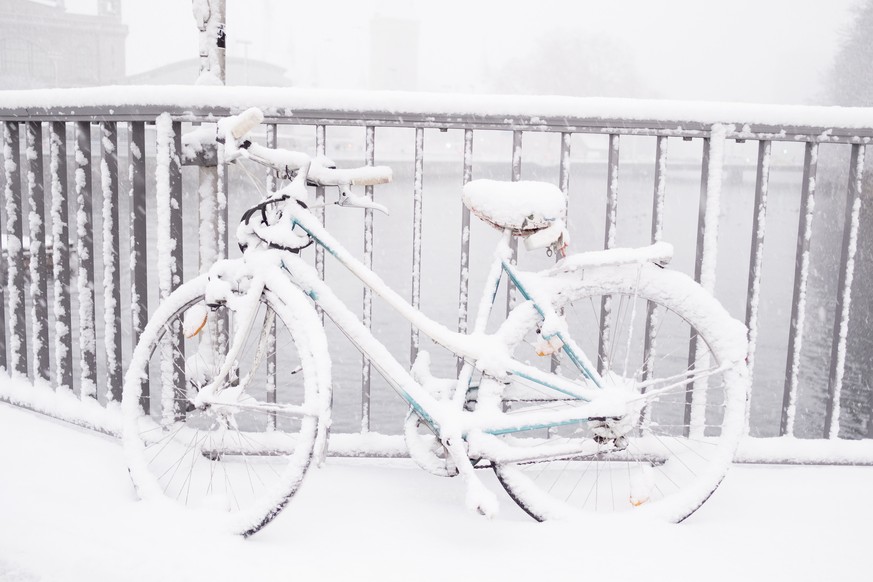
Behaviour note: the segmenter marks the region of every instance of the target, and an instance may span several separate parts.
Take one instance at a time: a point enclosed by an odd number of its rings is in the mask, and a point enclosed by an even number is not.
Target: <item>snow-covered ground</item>
[[[577,579],[702,581],[719,580],[869,580],[869,524],[873,519],[873,467],[735,466],[722,486],[702,509],[681,525],[648,525],[634,529],[594,527],[584,523],[534,523],[502,495],[501,514],[489,521],[464,509],[462,483],[425,474],[407,460],[329,459],[323,467],[310,472],[299,494],[274,522],[250,540],[220,536],[179,515],[167,515],[136,499],[127,476],[118,440],[0,402],[0,581],[81,581],[360,580],[554,580]],[[494,479],[487,475],[490,486],[500,488]]]

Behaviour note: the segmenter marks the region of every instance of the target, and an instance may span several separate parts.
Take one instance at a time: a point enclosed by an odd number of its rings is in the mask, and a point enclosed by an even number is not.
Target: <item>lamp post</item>
[[[217,164],[213,166],[199,166],[199,197],[200,223],[199,233],[200,259],[200,271],[205,272],[217,260],[227,257],[227,182],[226,169],[221,158],[221,148],[217,148]],[[206,85],[224,85],[226,81],[226,33],[225,28],[226,6],[225,0],[192,0],[193,15],[199,31],[199,45],[200,71],[196,83]]]

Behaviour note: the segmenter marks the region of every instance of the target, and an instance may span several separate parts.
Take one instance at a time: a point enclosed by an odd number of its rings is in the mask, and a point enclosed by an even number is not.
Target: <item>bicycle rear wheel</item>
[[[657,517],[678,523],[690,515],[713,493],[726,473],[742,431],[748,377],[745,365],[746,342],[744,326],[730,317],[717,301],[686,276],[647,264],[595,269],[574,280],[568,279],[556,298],[556,307],[562,312],[573,338],[592,359],[605,381],[605,390],[624,390],[639,403],[622,421],[607,419],[537,432],[517,433],[504,438],[516,451],[529,451],[530,457],[520,462],[493,462],[494,470],[507,492],[527,513],[539,520],[583,514],[619,514]],[[554,409],[579,405],[579,401],[547,393],[530,383],[516,382],[507,388],[504,400],[510,414],[515,410]],[[550,357],[540,358],[539,367],[582,382],[579,371],[561,350]],[[537,344],[538,330],[534,323],[523,336],[517,333],[516,358],[537,359],[530,347]],[[576,453],[536,459],[537,451],[552,443],[578,445]]]
[[[250,536],[274,518],[300,486],[317,444],[323,443],[329,411],[329,367],[326,340],[315,312],[301,292],[281,300],[268,291],[263,294],[242,349],[214,401],[197,410],[191,400],[216,377],[226,358],[229,341],[237,327],[244,324],[240,316],[226,305],[207,306],[204,299],[205,275],[180,287],[163,302],[144,330],[125,378],[122,405],[124,417],[124,444],[131,477],[141,498],[172,501],[189,509],[198,510],[230,531]]]

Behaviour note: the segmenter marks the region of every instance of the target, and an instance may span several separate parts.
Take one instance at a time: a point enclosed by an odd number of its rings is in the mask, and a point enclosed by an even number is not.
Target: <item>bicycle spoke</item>
[[[282,306],[273,309],[272,304],[260,302],[245,324],[238,313],[222,307],[207,312],[207,323],[193,337],[177,340],[177,332],[185,329],[186,313],[193,309],[189,325],[196,325],[202,316],[204,303],[201,295],[199,300],[178,302],[184,306],[158,326],[160,335],[149,348],[150,360],[141,364],[146,373],[154,367],[162,372],[149,375],[155,388],[147,398],[149,420],[137,434],[142,444],[141,454],[148,470],[145,476],[159,486],[155,490],[182,505],[245,515],[244,523],[266,522],[275,514],[274,510],[294,491],[308,465],[298,463],[300,448],[314,446],[318,428],[315,393],[298,381],[288,383],[298,372],[311,373],[302,367],[298,343],[286,322],[302,323],[281,317]],[[276,400],[267,402],[267,361],[280,353],[279,362],[291,362],[287,378],[277,377]],[[200,408],[189,410],[192,396],[214,380],[224,367],[231,370],[228,378],[216,385],[212,401],[204,401]],[[276,341],[272,342],[272,327],[267,313],[275,313]],[[185,395],[171,378],[186,378]],[[268,416],[276,420],[273,431],[266,433]],[[239,350],[231,365],[226,361],[231,349]],[[171,422],[164,423],[171,406],[184,414],[170,413]],[[308,357],[324,363],[321,355],[310,353]],[[287,487],[277,486],[284,478],[291,480]],[[238,335],[241,341],[237,346],[231,345]]]
[[[658,505],[692,489],[689,485],[703,481],[713,488],[718,484],[719,469],[711,467],[722,462],[726,438],[722,427],[732,402],[728,391],[734,379],[728,367],[719,365],[719,352],[701,330],[715,330],[716,336],[729,325],[699,328],[690,322],[703,315],[694,310],[688,319],[684,300],[659,301],[665,294],[646,295],[653,290],[652,281],[661,277],[659,269],[629,264],[621,281],[610,271],[603,281],[595,281],[588,292],[583,278],[577,296],[565,295],[569,301],[555,306],[563,315],[571,338],[580,330],[590,338],[578,345],[586,350],[593,344],[599,356],[598,367],[605,379],[604,390],[626,390],[627,410],[624,417],[550,428],[547,438],[537,432],[517,433],[506,443],[517,450],[514,463],[497,463],[495,467],[501,482],[529,513],[542,519],[541,506],[550,515],[557,506],[601,513],[632,511],[635,505]],[[553,391],[516,380],[509,395],[518,399],[506,414],[537,414],[546,425],[548,418],[566,418],[566,411],[583,403],[553,395]],[[688,431],[686,395],[693,393],[693,388],[702,388],[700,400],[695,402],[695,430]],[[679,512],[698,507],[708,492],[701,487]],[[558,352],[560,376],[575,379],[575,366],[565,365]],[[700,349],[688,362],[688,341],[696,341]],[[554,504],[543,505],[538,496],[553,499]],[[676,277],[667,274],[671,294]],[[579,451],[552,455],[550,451]],[[529,347],[522,342],[518,350]],[[700,291],[688,288],[691,295]]]

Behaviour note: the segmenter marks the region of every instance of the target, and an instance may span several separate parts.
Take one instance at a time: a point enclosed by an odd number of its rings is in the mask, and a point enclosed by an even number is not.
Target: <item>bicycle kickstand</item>
[[[496,495],[485,487],[484,483],[480,479],[471,462],[463,444],[463,439],[458,435],[448,435],[443,438],[443,443],[458,468],[459,474],[463,477],[466,487],[465,503],[469,509],[474,510],[486,517],[491,518],[497,513],[499,505]]]

